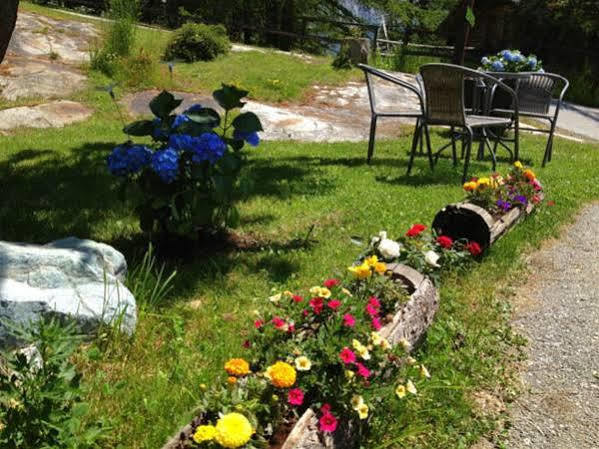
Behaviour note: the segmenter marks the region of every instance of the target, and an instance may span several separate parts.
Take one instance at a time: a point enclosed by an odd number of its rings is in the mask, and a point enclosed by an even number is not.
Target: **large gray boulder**
[[[44,245],[38,245],[4,242],[0,242],[0,346],[4,347],[16,344],[4,322],[28,324],[46,315],[67,316],[75,319],[83,332],[92,332],[101,322],[112,325],[118,324],[125,333],[133,334],[136,323],[136,303],[132,293],[122,284],[127,270],[126,260],[122,254],[106,244],[71,237]]]

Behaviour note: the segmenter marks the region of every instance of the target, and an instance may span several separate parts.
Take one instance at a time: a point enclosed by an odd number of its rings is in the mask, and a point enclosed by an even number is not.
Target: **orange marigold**
[[[273,365],[267,368],[266,372],[266,376],[270,379],[273,385],[279,388],[288,388],[294,385],[296,378],[296,370],[290,364],[283,362],[278,361]]]
[[[233,376],[231,376],[227,378],[227,380],[228,384],[233,385],[237,383],[237,378]]]
[[[534,181],[536,178],[536,176],[532,170],[528,169],[527,169],[523,171],[523,175],[530,181]]]
[[[239,358],[233,358],[226,362],[224,368],[227,373],[231,376],[244,376],[250,373],[249,363],[243,359]]]

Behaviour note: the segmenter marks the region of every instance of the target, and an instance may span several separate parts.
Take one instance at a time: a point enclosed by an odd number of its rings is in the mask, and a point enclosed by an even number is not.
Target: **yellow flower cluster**
[[[486,177],[482,177],[475,181],[471,181],[467,182],[463,185],[463,189],[468,192],[479,190],[483,190],[493,185],[494,184],[490,178]]]
[[[331,292],[328,288],[316,286],[310,289],[310,293],[315,296],[327,299],[331,297]]]
[[[360,343],[358,340],[354,339],[352,341],[352,345],[357,354],[364,360],[368,360],[371,358],[370,355],[368,348]]]
[[[272,384],[276,387],[281,388],[288,388],[294,385],[296,378],[296,371],[292,366],[287,363],[278,361],[273,365],[268,367],[266,371],[266,377],[270,379]]]
[[[239,377],[244,376],[250,373],[250,367],[248,362],[243,359],[239,358],[233,358],[226,362],[224,366],[225,371],[231,376],[235,376]]]
[[[367,278],[372,275],[373,271],[379,274],[384,274],[387,270],[387,265],[383,262],[379,262],[377,256],[373,255],[363,261],[361,265],[353,266],[348,268],[349,271],[353,273],[356,278],[362,280]]]
[[[221,446],[227,448],[238,448],[243,446],[250,440],[254,430],[248,419],[244,415],[234,412],[223,416],[218,420],[216,426],[210,425],[204,425],[198,426],[193,436],[193,440],[199,444],[208,441],[215,441]]]
[[[215,437],[217,432],[215,427],[211,425],[202,425],[197,427],[196,431],[193,436],[193,440],[197,443],[201,443],[207,441],[212,441]]]
[[[367,418],[368,417],[369,409],[368,405],[363,400],[362,396],[357,396],[357,395],[352,397],[351,404],[353,409],[357,412],[358,412],[359,418],[362,420]]]
[[[395,392],[397,396],[401,399],[405,397],[407,392],[411,393],[411,394],[415,395],[417,394],[417,390],[415,386],[411,380],[408,380],[406,384],[407,385],[401,385],[401,384],[397,386]]]

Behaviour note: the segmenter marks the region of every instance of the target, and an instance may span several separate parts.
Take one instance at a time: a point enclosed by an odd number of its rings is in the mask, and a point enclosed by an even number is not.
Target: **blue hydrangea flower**
[[[199,163],[206,161],[213,164],[224,155],[226,148],[226,144],[219,136],[214,133],[205,133],[198,137],[194,137],[187,135],[171,135],[169,141],[169,145],[173,148],[180,151],[188,152],[192,154],[192,162]]]
[[[533,57],[530,57],[528,60],[528,66],[531,68],[535,68],[537,64],[537,59]]]
[[[511,51],[506,49],[504,50],[503,50],[499,53],[501,57],[507,60],[508,59],[508,55],[511,55]]]
[[[260,142],[260,138],[257,133],[258,132],[243,132],[235,130],[233,136],[234,139],[240,140],[244,140],[249,144],[254,147],[258,146]]]
[[[201,112],[204,109],[201,104],[194,104],[186,110],[185,109],[184,114],[192,114]]]
[[[111,174],[118,176],[126,176],[130,174],[134,174],[140,171],[149,164],[152,156],[151,150],[143,146],[127,146],[117,146],[108,157],[107,160],[108,168]]]
[[[494,71],[498,72],[502,72],[504,69],[504,65],[501,61],[497,60],[498,61],[494,61],[491,65],[491,69]]]
[[[153,169],[163,181],[168,184],[174,181],[178,174],[178,164],[179,156],[176,150],[167,147],[166,149],[155,152],[152,157],[151,164]]]
[[[190,120],[188,116],[184,114],[179,114],[181,115],[177,115],[171,127],[172,130],[175,130],[184,123],[189,122]]]
[[[481,60],[481,64],[484,65],[488,65],[490,62],[489,58],[485,56]]]

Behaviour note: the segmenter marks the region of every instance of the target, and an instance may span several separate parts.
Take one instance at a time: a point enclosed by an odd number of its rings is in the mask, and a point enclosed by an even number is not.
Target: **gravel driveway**
[[[599,246],[599,203],[585,208],[572,226],[566,230],[560,239],[546,246],[532,257],[529,265],[533,274],[524,288],[520,290],[516,306],[515,327],[529,339],[527,366],[522,379],[527,392],[517,400],[511,412],[512,422],[508,448],[571,449],[599,448]]]

